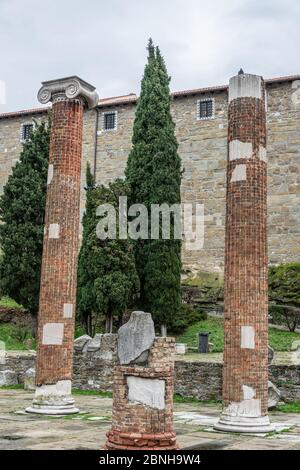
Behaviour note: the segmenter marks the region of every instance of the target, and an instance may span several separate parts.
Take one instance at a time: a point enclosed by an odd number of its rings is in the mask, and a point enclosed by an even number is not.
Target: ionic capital
[[[98,103],[99,97],[94,86],[93,86],[76,76],[73,76],[64,78],[42,82],[42,86],[38,93],[38,99],[40,103],[45,104],[50,101],[53,102],[65,100],[82,100],[87,106],[90,109],[94,108]]]

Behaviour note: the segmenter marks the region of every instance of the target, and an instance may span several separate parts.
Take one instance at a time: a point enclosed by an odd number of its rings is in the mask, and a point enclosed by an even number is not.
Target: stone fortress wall
[[[187,251],[183,242],[183,266],[188,276],[196,276],[199,271],[215,272],[222,276],[223,272],[225,221],[225,176],[227,153],[227,87],[223,86],[173,93],[172,110],[184,173],[182,184],[182,202],[204,203],[205,223],[204,245],[202,250]],[[300,76],[267,80],[267,152],[269,161],[268,168],[268,228],[269,262],[273,264],[296,261],[300,261],[300,139]],[[99,108],[85,112],[84,120],[81,205],[81,212],[84,212],[85,196],[84,192],[86,163],[88,160],[95,171],[97,183],[106,184],[118,177],[123,177],[127,159],[131,146],[131,139],[136,103],[136,95],[99,100]],[[0,191],[2,191],[13,166],[16,162],[22,148],[20,140],[20,129],[22,124],[46,118],[45,108],[16,113],[0,114]],[[206,98],[214,98],[214,118],[205,120],[197,120],[197,101]],[[102,126],[104,113],[117,111],[117,128],[111,131],[104,131]]]

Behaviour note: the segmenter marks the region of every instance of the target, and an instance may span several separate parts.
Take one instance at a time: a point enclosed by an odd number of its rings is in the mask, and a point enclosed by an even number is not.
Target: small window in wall
[[[198,120],[202,120],[213,119],[214,117],[214,99],[212,98],[206,98],[208,99],[204,99],[198,100],[197,105],[197,118]]]
[[[24,123],[26,124],[22,124],[20,134],[20,138],[21,142],[25,142],[28,141],[33,130],[34,125],[32,124],[34,123]]]
[[[107,112],[103,113],[103,126],[102,126],[104,131],[108,131],[115,130],[117,127],[117,112],[115,111],[111,112]]]

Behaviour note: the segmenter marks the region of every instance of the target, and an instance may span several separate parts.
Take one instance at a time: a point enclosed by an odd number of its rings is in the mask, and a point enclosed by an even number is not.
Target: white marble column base
[[[79,409],[75,407],[74,400],[71,395],[71,381],[67,380],[62,380],[54,384],[41,385],[36,387],[35,396],[31,406],[24,410],[29,413],[52,415],[66,415],[78,413]]]
[[[274,431],[274,426],[270,422],[268,416],[255,417],[247,416],[231,416],[227,414],[222,413],[218,422],[214,425],[214,429],[221,431],[229,432],[246,433],[268,433]]]
[[[33,400],[32,406],[26,408],[25,411],[28,413],[42,414],[49,415],[64,415],[75,414],[79,412],[79,409],[75,407],[75,403],[74,399],[70,398],[69,400],[64,400],[63,402],[59,402],[59,399],[56,403],[52,402],[44,402]]]

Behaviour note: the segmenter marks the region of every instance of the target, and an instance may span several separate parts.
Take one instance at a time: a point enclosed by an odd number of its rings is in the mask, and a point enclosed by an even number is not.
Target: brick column
[[[154,338],[146,357],[145,352],[140,348],[136,359],[125,365],[124,363],[115,367],[114,375],[113,408],[112,426],[108,432],[105,450],[173,450],[178,448],[176,441],[176,435],[173,429],[173,384],[175,344],[175,338],[164,337]],[[131,331],[127,338],[127,344],[132,344],[135,340],[137,345],[145,343],[137,339],[138,334],[136,329]],[[143,322],[143,318],[150,315],[143,312],[133,312],[130,322],[132,323],[132,319],[136,320],[136,315],[140,316],[140,321]],[[120,342],[118,338],[118,353],[120,361]],[[150,328],[146,328],[147,334]]]
[[[228,136],[227,192],[225,254],[224,333],[225,337],[224,346],[223,391],[224,410],[215,429],[236,432],[267,432],[272,430],[267,414],[268,398],[268,294],[267,271],[268,266],[267,255],[267,172],[265,95],[264,82],[260,76],[245,74],[241,71],[238,75],[230,79],[229,87]]]
[[[77,77],[69,77],[62,79],[44,82],[38,94],[39,102],[46,103],[52,100],[52,120],[45,218],[38,324],[38,345],[36,367],[36,391],[32,406],[26,409],[27,412],[46,414],[68,414],[77,412],[71,394],[72,365],[74,336],[77,266],[80,215],[79,211],[83,115],[85,105],[91,108],[97,104],[98,98],[95,88]]]

